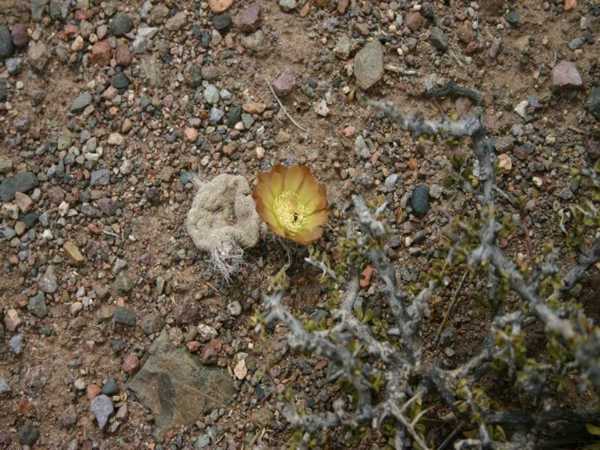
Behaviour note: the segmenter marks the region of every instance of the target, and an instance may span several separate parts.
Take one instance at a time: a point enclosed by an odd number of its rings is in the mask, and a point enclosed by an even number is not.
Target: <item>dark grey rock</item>
[[[31,0],[31,14],[34,21],[41,21],[42,18],[46,10],[49,0]]]
[[[110,417],[114,412],[114,408],[113,404],[111,400],[107,395],[102,394],[97,396],[91,401],[90,410],[96,418],[98,425],[100,429],[104,429]]]
[[[279,0],[279,5],[283,11],[288,12],[290,12],[294,10],[297,6],[297,0]]]
[[[62,21],[66,19],[68,15],[70,6],[70,0],[50,0],[50,5],[49,9],[50,17],[55,20],[59,20]]]
[[[8,58],[5,62],[5,66],[7,70],[10,75],[15,75],[19,73],[21,69],[22,58]]]
[[[226,32],[231,28],[232,24],[232,19],[229,13],[224,13],[222,14],[217,14],[212,17],[212,22],[213,26],[217,31],[222,32]]]
[[[209,436],[208,432],[197,437],[195,441],[194,442],[194,450],[201,450],[209,447],[209,446],[211,442],[210,434]]]
[[[84,110],[87,106],[91,104],[93,100],[92,95],[88,92],[82,92],[73,102],[70,108],[70,112],[74,113],[78,113]]]
[[[108,185],[110,181],[110,171],[107,169],[97,169],[99,170],[92,171],[90,177],[90,186],[101,185]]]
[[[0,228],[0,239],[5,240],[9,240],[16,236],[16,231],[12,228],[4,226]]]
[[[209,64],[207,65],[203,65],[201,69],[201,74],[203,78],[204,79],[208,81],[213,81],[219,78],[220,74],[219,70],[215,65]]]
[[[9,340],[9,347],[12,353],[16,354],[17,355],[21,354],[23,349],[23,336],[22,334],[18,334],[14,336]]]
[[[14,52],[14,46],[12,41],[12,37],[10,31],[8,27],[4,25],[0,25],[0,59],[9,58]]]
[[[32,213],[28,213],[21,217],[21,220],[24,222],[28,229],[35,225],[35,223],[37,223],[39,216],[39,214],[35,212],[30,212]]]
[[[204,91],[203,96],[206,102],[213,105],[218,103],[220,99],[220,94],[218,89],[214,85],[210,84],[208,85],[207,85]]]
[[[132,51],[135,53],[142,53],[147,50],[151,43],[151,41],[154,36],[160,29],[156,27],[140,27],[137,32],[135,39],[132,45]]]
[[[118,13],[110,20],[110,28],[113,35],[118,36],[122,36],[130,32],[133,27],[133,22],[131,18],[126,14],[122,13]]]
[[[234,19],[236,27],[242,31],[247,33],[252,32],[257,30],[260,25],[261,19],[261,8],[258,3],[254,3],[250,5],[243,8]]]
[[[385,192],[391,192],[394,190],[397,183],[399,179],[399,175],[397,174],[390,174],[385,180],[384,184],[384,188],[383,186]]]
[[[195,89],[201,86],[203,78],[202,71],[201,67],[196,64],[192,64],[192,65],[188,67],[187,81],[190,86]]]
[[[241,119],[242,109],[241,107],[236,105],[236,106],[231,107],[227,113],[226,118],[226,122],[229,127],[234,127],[236,123],[238,123]]]
[[[118,208],[118,203],[109,198],[105,198],[99,199],[96,203],[96,205],[101,212],[107,216],[111,216],[115,214]]]
[[[200,41],[200,45],[204,48],[209,48],[212,41],[212,35],[210,31],[208,30],[201,29],[197,26],[196,25],[193,31],[195,37]]]
[[[428,212],[430,208],[429,199],[429,187],[425,185],[417,185],[413,191],[410,200],[411,206],[415,215],[420,216],[424,216]]]
[[[433,27],[431,31],[430,38],[432,45],[437,49],[444,52],[448,49],[448,36],[444,32],[444,31],[437,27]]]
[[[53,266],[49,265],[43,275],[39,278],[38,285],[39,289],[46,293],[52,294],[56,292],[58,288],[57,278]]]
[[[371,152],[368,144],[362,135],[358,134],[355,140],[354,146],[355,152],[359,157],[363,159],[367,159],[371,157]]]
[[[109,396],[115,395],[119,393],[120,390],[118,384],[114,378],[108,378],[104,384],[102,388],[102,394]]]
[[[579,37],[572,40],[568,43],[568,47],[572,50],[575,50],[581,48],[587,41],[586,37]]]
[[[237,301],[233,301],[227,305],[228,312],[233,316],[235,317],[239,316],[242,312],[242,307],[241,303]]]
[[[133,289],[134,285],[133,281],[130,278],[126,271],[122,271],[117,275],[113,284],[113,288],[120,294],[127,294]]]
[[[142,329],[146,335],[150,335],[159,332],[163,328],[164,324],[164,319],[160,315],[156,314],[150,314],[143,319],[142,324]]]
[[[16,192],[27,193],[38,185],[38,179],[32,172],[20,172],[14,176],[6,179],[0,184],[0,200],[4,202],[13,201]]]
[[[132,390],[143,404],[154,413],[157,435],[161,436],[168,428],[195,423],[209,411],[223,407],[232,401],[235,391],[233,380],[226,370],[216,367],[209,367],[202,364],[184,348],[175,348],[169,343],[168,333],[163,332],[154,342],[148,352],[149,356],[143,367],[128,384],[128,388]]]
[[[250,129],[254,123],[255,121],[252,115],[247,113],[242,113],[241,118],[245,129]]]
[[[126,75],[122,72],[118,72],[118,73],[114,75],[111,81],[112,86],[116,89],[120,91],[122,91],[126,90],[129,86],[130,81],[129,80]]]
[[[0,395],[10,392],[11,390],[10,386],[9,386],[7,381],[4,378],[0,377]]]
[[[209,113],[209,122],[212,124],[216,124],[220,123],[224,115],[224,111],[221,109],[216,107],[212,107]]]
[[[48,48],[43,41],[38,41],[31,44],[29,48],[27,53],[29,65],[34,71],[43,76],[46,75],[46,70],[51,54]]]
[[[13,44],[17,48],[26,48],[29,42],[29,36],[27,30],[27,26],[23,23],[17,23],[11,27],[11,35]]]
[[[509,24],[513,27],[518,27],[520,24],[520,16],[517,10],[513,9],[511,9],[505,16],[506,19]]]
[[[5,102],[8,98],[8,84],[7,80],[1,79],[0,80],[0,102]]]
[[[564,188],[557,193],[558,197],[566,201],[571,199],[575,196],[574,195],[572,191],[569,187],[566,187]]]
[[[135,312],[134,312],[129,309],[123,307],[115,308],[112,319],[114,323],[123,325],[131,327],[135,327],[137,320]]]
[[[39,438],[40,434],[38,429],[35,425],[30,422],[26,422],[18,431],[18,435],[19,441],[21,445],[33,446]]]
[[[45,300],[45,295],[41,292],[30,298],[28,304],[27,308],[29,312],[38,318],[42,319],[46,317],[48,313],[48,309]]]
[[[363,90],[367,90],[378,82],[383,77],[384,69],[384,51],[383,47],[379,41],[375,40],[365,45],[356,55],[353,62],[354,72],[358,84]]]
[[[592,88],[590,95],[587,101],[587,107],[590,112],[596,119],[600,120],[600,85]]]

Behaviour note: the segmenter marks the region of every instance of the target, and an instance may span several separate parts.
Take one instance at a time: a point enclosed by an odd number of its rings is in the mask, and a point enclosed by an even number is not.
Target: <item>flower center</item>
[[[305,206],[299,203],[298,196],[295,192],[284,191],[275,198],[273,211],[282,226],[292,233],[296,233],[302,229],[305,226],[308,216]]]

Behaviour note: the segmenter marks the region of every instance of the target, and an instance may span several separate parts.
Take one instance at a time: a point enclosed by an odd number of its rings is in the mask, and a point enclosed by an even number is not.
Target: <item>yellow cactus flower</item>
[[[322,227],[327,222],[328,214],[328,206],[326,190],[325,186],[319,183],[306,166],[296,166],[286,167],[282,165],[277,165],[269,172],[258,174],[258,183],[253,193],[257,211],[260,216],[268,225],[273,232],[280,236],[294,241],[303,245],[307,245],[319,239],[323,231]]]

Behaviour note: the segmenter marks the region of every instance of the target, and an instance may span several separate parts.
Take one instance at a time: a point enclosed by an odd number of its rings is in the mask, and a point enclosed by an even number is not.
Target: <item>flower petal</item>
[[[268,224],[272,231],[281,236],[285,238],[285,230],[273,212],[272,209],[267,206],[260,197],[255,199],[256,205],[256,209],[260,217]]]
[[[325,186],[317,182],[313,176],[305,180],[298,194],[299,200],[309,213],[312,213],[327,208],[327,195]]]
[[[296,192],[299,190],[307,178],[312,177],[309,169],[305,166],[294,166],[287,168],[287,169],[284,175],[284,191]]]
[[[291,239],[298,243],[303,245],[307,245],[318,240],[322,236],[323,232],[323,228],[321,226],[311,229],[304,230],[298,233],[291,237]]]
[[[257,211],[262,219],[266,222],[274,233],[285,238],[293,240],[303,245],[307,245],[319,239],[323,232],[323,226],[328,220],[328,205],[326,187],[318,182],[307,166],[296,166],[286,167],[282,165],[275,165],[270,172],[259,174],[257,185],[253,193]],[[292,211],[296,211],[302,218],[302,222],[296,223],[296,219],[291,218]]]
[[[323,226],[327,222],[328,218],[328,209],[323,209],[319,211],[308,216],[307,220],[306,227],[310,228]]]
[[[284,178],[282,173],[278,171],[271,172],[269,181],[274,198],[282,193],[284,185],[283,182]]]
[[[267,186],[271,193],[271,197],[274,198],[282,192],[283,186],[281,175],[272,171],[266,173],[262,173],[258,175],[258,186],[263,184]]]
[[[275,199],[272,190],[272,186],[270,182],[270,178],[267,180],[263,178],[259,175],[259,181],[256,186],[253,192],[253,196],[256,202],[259,197],[266,205],[272,205]]]

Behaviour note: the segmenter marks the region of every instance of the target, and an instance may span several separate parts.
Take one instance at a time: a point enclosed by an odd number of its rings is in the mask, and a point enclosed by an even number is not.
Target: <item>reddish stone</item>
[[[368,265],[362,272],[361,274],[361,278],[359,282],[359,284],[361,288],[366,288],[370,286],[372,276],[375,271],[375,270],[372,265]]]
[[[13,43],[15,47],[20,48],[26,47],[29,41],[29,36],[27,30],[26,24],[18,24],[14,25],[11,30],[11,36]]]
[[[208,3],[209,7],[213,13],[221,13],[225,11],[230,8],[233,2],[233,0],[209,0]]]
[[[355,127],[351,126],[348,126],[342,129],[342,133],[345,137],[350,138],[354,136],[356,132],[356,131]]]
[[[246,7],[235,16],[234,21],[237,28],[244,32],[252,32],[257,30],[260,25],[261,19],[261,8],[259,4],[255,3]]]
[[[554,67],[552,71],[552,83],[554,87],[582,87],[583,82],[575,64],[569,61],[563,60]]]
[[[4,325],[8,331],[12,332],[16,331],[22,322],[21,318],[19,316],[18,312],[14,309],[9,309],[4,316]]]
[[[102,40],[104,41],[99,41],[94,44],[91,51],[91,63],[99,65],[109,65],[112,55],[112,49],[109,44],[107,40]]]
[[[65,193],[63,189],[61,187],[57,186],[52,186],[54,187],[49,188],[47,192],[47,195],[51,203],[55,204],[59,204],[63,201],[65,197]]]
[[[467,46],[465,50],[466,55],[470,55],[476,53],[481,49],[478,42],[476,41],[471,41]]]
[[[475,34],[470,21],[466,20],[460,25],[457,30],[457,34],[459,39],[462,43],[467,44],[474,40]]]
[[[296,76],[290,69],[286,69],[280,73],[278,77],[272,82],[272,86],[276,93],[280,96],[285,96],[290,94],[296,85]]]
[[[205,364],[214,364],[217,360],[218,355],[221,351],[223,345],[221,340],[215,338],[210,340],[207,345],[203,349],[201,355],[201,361]]]
[[[101,234],[103,230],[103,226],[99,224],[94,223],[90,223],[87,227],[88,229],[92,234],[99,235]]]
[[[79,30],[77,26],[73,24],[67,24],[64,29],[64,33],[67,38],[73,37],[74,36],[78,34]]]
[[[139,358],[134,354],[129,354],[125,356],[123,361],[122,368],[127,374],[131,375],[135,373],[139,368],[140,364]]]
[[[88,399],[91,400],[100,394],[101,390],[101,389],[98,385],[94,384],[89,384],[86,390],[86,394]]]
[[[311,2],[309,1],[310,2],[306,2],[304,6],[302,8],[299,13],[300,17],[306,17],[310,13],[311,7]]]
[[[133,56],[129,49],[127,45],[120,45],[116,48],[115,57],[116,63],[121,66],[126,67],[130,65],[133,60]]]
[[[21,398],[17,404],[16,410],[18,414],[22,415],[23,416],[30,416],[33,411],[33,405],[29,400],[28,398]]]
[[[424,17],[418,12],[414,11],[408,14],[406,20],[406,24],[408,28],[412,31],[416,31],[418,30],[424,25],[425,21]]]
[[[487,0],[482,2],[481,3],[481,8],[483,15],[488,16],[497,16],[501,15],[505,5],[505,0]]]
[[[80,9],[75,12],[75,16],[76,20],[80,21],[84,21],[91,17],[90,11],[85,9]]]
[[[186,344],[186,345],[188,349],[191,353],[194,353],[198,351],[199,349],[201,344],[197,341],[191,341]]]
[[[337,3],[337,9],[338,13],[343,14],[346,12],[349,5],[349,0],[338,0]]]

